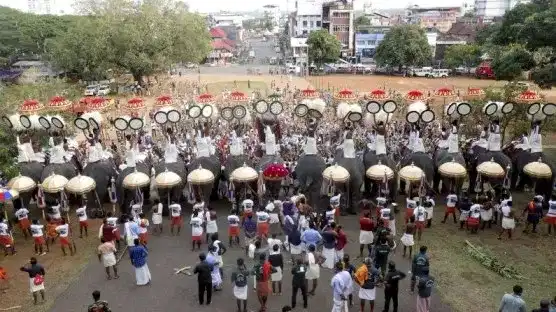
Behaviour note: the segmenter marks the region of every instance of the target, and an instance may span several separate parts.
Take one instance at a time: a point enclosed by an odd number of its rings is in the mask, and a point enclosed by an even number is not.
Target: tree
[[[281,51],[283,58],[289,52],[291,48],[291,44],[289,32],[289,22],[287,22],[282,32],[280,33],[279,40],[280,51]]]
[[[445,64],[451,68],[455,68],[459,66],[473,67],[478,65],[481,60],[481,50],[480,46],[472,44],[469,45],[463,44],[459,45],[452,45],[447,48],[444,55],[444,60]]]
[[[535,66],[534,60],[532,54],[520,45],[510,45],[498,53],[494,58],[492,64],[492,68],[496,75],[496,79],[501,80],[507,80],[512,81],[521,78],[523,75],[523,71],[531,69]]]
[[[309,63],[315,63],[318,69],[324,64],[328,62],[334,62],[340,57],[341,49],[341,44],[339,40],[334,36],[330,34],[327,30],[322,29],[315,31],[311,32],[307,40],[309,59]]]
[[[366,25],[370,25],[371,23],[370,19],[367,17],[363,15],[356,18],[354,22],[356,30],[358,26]]]
[[[426,36],[425,31],[416,25],[402,25],[393,27],[385,36],[384,39],[377,48],[375,56],[377,63],[382,66],[387,65],[397,67],[400,72],[403,66],[420,66],[429,64],[432,58],[432,51]]]
[[[142,83],[143,77],[168,68],[177,62],[192,62],[197,63],[207,56],[210,51],[210,37],[204,19],[198,15],[187,11],[187,7],[174,0],[146,0],[138,2],[123,0],[108,0],[104,1],[86,0],[78,4],[81,13],[87,15],[86,19],[74,24],[66,33],[49,41],[48,46],[50,58],[61,68],[71,72],[82,73],[91,78],[101,78],[108,69],[131,73],[136,81]]]

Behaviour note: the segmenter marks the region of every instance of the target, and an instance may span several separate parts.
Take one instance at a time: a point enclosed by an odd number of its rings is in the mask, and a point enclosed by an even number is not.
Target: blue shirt
[[[309,245],[313,245],[317,246],[319,242],[320,242],[322,238],[321,234],[317,231],[313,229],[309,229],[305,231],[304,231],[301,237],[301,239],[307,246],[308,247]]]
[[[255,234],[257,229],[257,224],[253,217],[248,217],[246,218],[245,219],[243,225],[245,232],[251,234]]]
[[[135,222],[131,222],[130,225],[130,231],[133,235],[138,237],[140,233],[140,229],[139,225]]]
[[[141,245],[137,245],[139,246],[134,246],[129,248],[129,252],[131,261],[133,266],[136,268],[140,268],[146,264],[147,257],[148,253],[145,247]]]

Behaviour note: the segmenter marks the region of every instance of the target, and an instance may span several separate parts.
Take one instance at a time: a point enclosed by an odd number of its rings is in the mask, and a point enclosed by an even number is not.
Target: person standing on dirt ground
[[[100,295],[101,295],[100,291],[96,290],[92,292],[94,303],[90,305],[89,306],[87,311],[90,312],[111,312],[107,302],[103,300],[100,300]]]
[[[418,254],[416,254],[412,261],[412,274],[411,278],[410,291],[414,293],[414,288],[418,277],[424,274],[424,271],[426,271],[428,275],[430,265],[429,261],[429,257],[427,254],[427,246],[421,246]]]
[[[418,289],[418,293],[416,307],[416,312],[430,312],[431,306],[431,299],[432,289],[434,285],[434,279],[429,276],[428,268],[422,270],[419,279],[417,287]],[[522,311],[525,312],[525,310]]]
[[[384,290],[385,298],[385,304],[383,312],[389,312],[390,301],[392,300],[393,304],[393,312],[398,312],[398,301],[399,285],[399,281],[405,278],[406,274],[396,269],[396,265],[392,260],[388,264],[388,271],[384,279],[385,286]]]
[[[49,249],[49,245],[45,243],[45,239],[43,229],[44,229],[44,225],[39,224],[38,220],[34,219],[30,228],[34,242],[34,247],[36,255],[45,255],[46,253],[43,248],[46,244],[46,250],[48,253]]]
[[[162,214],[163,210],[163,205],[164,204],[160,203],[159,199],[155,199],[154,201],[152,217],[153,229],[153,233],[156,233],[161,234],[163,230],[162,218],[163,218]]]
[[[71,257],[72,256],[76,253],[76,249],[72,239],[70,237],[70,228],[68,223],[67,225],[65,218],[62,218],[60,222],[61,224],[56,227],[56,232],[58,236],[60,239],[60,243],[61,249],[65,257],[67,254],[65,249],[66,245],[69,249]]]
[[[405,227],[405,231],[403,235],[400,240],[403,245],[403,253],[402,257],[406,257],[406,250],[409,249],[409,258],[411,259],[412,257],[413,247],[415,244],[414,242],[415,224],[414,225],[415,217],[411,215],[408,222]]]
[[[103,237],[101,240],[101,244],[98,248],[98,258],[105,268],[108,281],[112,278],[110,274],[110,268],[112,267],[114,274],[114,278],[117,279],[119,278],[116,265],[117,265],[116,254],[115,256],[116,250],[115,246],[113,241],[108,241]]]
[[[291,271],[293,276],[292,279],[292,290],[291,305],[292,309],[295,309],[298,290],[301,290],[303,301],[303,308],[307,310],[308,303],[308,299],[307,284],[305,281],[305,275],[307,271],[307,267],[304,263],[303,259],[298,258],[294,266]]]
[[[38,264],[36,257],[30,257],[30,266],[23,266],[19,269],[24,272],[27,272],[29,276],[30,290],[32,294],[35,306],[38,302],[38,294],[40,293],[42,301],[45,302],[45,290],[44,281],[45,271],[42,265]]]
[[[526,306],[525,302],[522,298],[523,288],[519,285],[515,285],[513,288],[513,293],[509,294],[505,294],[502,298],[499,310],[499,312],[526,312]]]
[[[83,206],[77,209],[76,210],[76,214],[78,218],[79,224],[80,238],[83,238],[83,233],[84,231],[86,237],[88,237],[88,219],[86,210],[87,208],[85,204]]]
[[[247,312],[248,283],[248,277],[250,273],[245,266],[244,259],[238,257],[237,262],[237,269],[232,273],[231,278],[232,282],[234,286],[233,289],[234,297],[236,298],[237,308],[237,312]]]
[[[4,250],[4,254],[6,257],[9,253],[10,250],[12,255],[14,255],[15,254],[15,250],[14,241],[9,228],[8,221],[9,220],[4,220],[4,219],[1,215],[0,218],[0,245]]]
[[[529,227],[532,226],[532,233],[537,233],[536,229],[539,222],[542,217],[543,212],[542,203],[543,199],[542,195],[536,195],[531,202],[530,201],[523,211],[523,216],[527,215],[527,221],[525,229],[524,228],[523,233],[529,233]]]

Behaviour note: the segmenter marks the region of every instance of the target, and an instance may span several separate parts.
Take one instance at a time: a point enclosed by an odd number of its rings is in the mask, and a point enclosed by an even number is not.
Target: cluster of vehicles
[[[430,67],[422,67],[420,68],[414,68],[410,70],[410,75],[414,77],[439,78],[446,78],[450,76],[451,70],[447,69],[437,69]]]
[[[107,96],[109,95],[111,91],[109,85],[103,84],[92,84],[94,85],[90,85],[86,86],[84,93],[85,96]]]

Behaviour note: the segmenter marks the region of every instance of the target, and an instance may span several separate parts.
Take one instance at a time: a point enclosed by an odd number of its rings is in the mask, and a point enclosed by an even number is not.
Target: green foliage
[[[8,180],[18,175],[18,169],[16,164],[15,157],[17,157],[17,149],[13,135],[11,135],[9,131],[5,125],[0,125],[0,170],[5,176]]]
[[[499,54],[496,55],[492,63],[492,67],[498,80],[509,80],[507,81],[519,80],[523,75],[523,71],[531,69],[535,66],[533,55],[521,45],[510,45],[500,50]]]
[[[424,30],[416,25],[402,25],[393,27],[385,36],[384,39],[377,48],[375,58],[378,64],[382,66],[387,65],[400,68],[406,66],[417,66],[429,64],[432,58],[432,50],[428,43],[426,35]]]
[[[74,24],[64,35],[56,37],[48,42],[49,57],[61,68],[71,72],[82,73],[87,77],[100,79],[107,70],[130,72],[138,82],[142,82],[142,77],[168,68],[173,64],[179,62],[188,62],[199,63],[210,51],[210,37],[204,20],[201,16],[189,12],[181,3],[174,0],[146,0],[138,4],[124,0],[109,0],[101,2],[87,1],[81,4],[81,12],[89,15],[85,20]]]
[[[335,36],[331,35],[327,30],[322,29],[320,30],[311,32],[308,37],[307,42],[309,49],[309,61],[315,63],[319,67],[328,62],[334,62],[340,57],[341,47],[341,43]]]
[[[370,25],[371,23],[370,19],[368,17],[364,16],[360,16],[356,18],[354,22],[356,29],[358,26],[365,25]]]
[[[451,68],[455,68],[459,66],[465,66],[472,67],[476,66],[480,63],[482,54],[480,46],[473,44],[467,45],[466,43],[461,45],[452,45],[447,48],[445,52],[444,59],[445,64]]]
[[[291,50],[291,44],[289,32],[289,23],[286,23],[286,24],[282,32],[279,37],[279,44],[280,50],[283,56],[285,56],[287,52]]]
[[[466,240],[466,249],[467,253],[484,266],[488,269],[496,273],[505,278],[514,279],[523,279],[523,277],[515,268],[508,265],[502,262],[492,255],[489,251],[484,248],[475,246]]]

